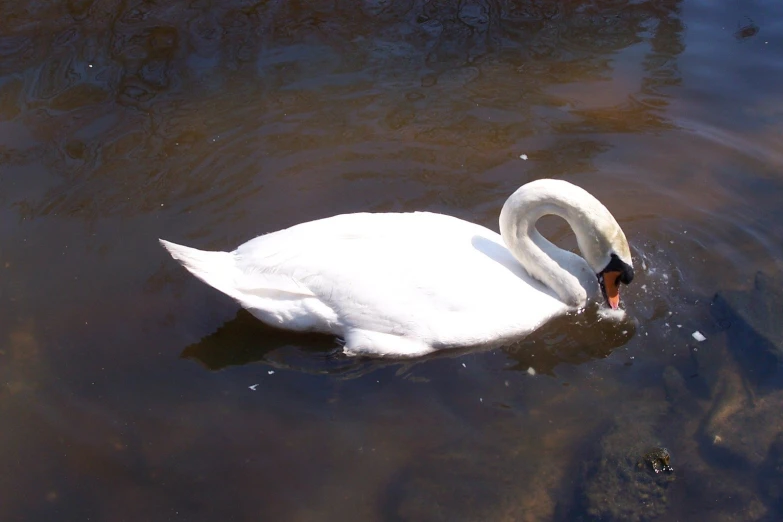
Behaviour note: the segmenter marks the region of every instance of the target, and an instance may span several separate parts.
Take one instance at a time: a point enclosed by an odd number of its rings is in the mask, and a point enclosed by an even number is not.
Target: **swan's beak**
[[[607,300],[612,309],[618,309],[620,300],[619,293],[619,287],[618,282],[622,272],[616,271],[603,272],[603,288]]]

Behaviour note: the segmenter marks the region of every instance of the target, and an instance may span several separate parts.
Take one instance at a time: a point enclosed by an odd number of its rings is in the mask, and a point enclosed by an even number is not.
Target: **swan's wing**
[[[517,325],[531,309],[537,318],[543,314],[540,308],[563,307],[538,284],[530,280],[502,243],[499,235],[483,227],[448,216],[426,213],[406,214],[350,214],[303,224],[251,240],[234,251],[240,274],[236,282],[252,299],[256,307],[281,308],[282,299],[296,297],[299,308],[285,307],[286,313],[311,313],[302,306],[323,306],[319,313],[342,328],[359,327],[366,330],[449,342],[444,336],[463,340],[481,337],[483,331],[497,333],[498,325]]]
[[[233,254],[241,274],[236,283],[247,292],[264,293],[274,289],[294,294],[325,297],[334,294],[337,286],[354,289],[360,281],[380,284],[388,274],[389,266],[397,266],[393,271],[398,273],[412,264],[412,256],[424,256],[421,248],[431,228],[427,213],[402,214],[378,214],[361,213],[342,215],[306,223],[256,238],[240,246]]]

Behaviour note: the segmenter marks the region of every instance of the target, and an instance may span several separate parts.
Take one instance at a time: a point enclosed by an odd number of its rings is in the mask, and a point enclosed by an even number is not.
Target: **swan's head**
[[[611,259],[604,269],[597,273],[600,286],[603,296],[612,309],[617,309],[619,306],[619,287],[621,283],[627,285],[631,283],[634,277],[634,273],[633,268],[630,264],[623,261],[615,254],[611,254]]]
[[[617,309],[620,303],[619,290],[621,284],[629,285],[635,277],[628,243],[622,230],[607,210],[605,215],[597,221],[591,240],[583,242],[580,247],[586,260],[593,270],[597,277],[603,297],[612,309]]]

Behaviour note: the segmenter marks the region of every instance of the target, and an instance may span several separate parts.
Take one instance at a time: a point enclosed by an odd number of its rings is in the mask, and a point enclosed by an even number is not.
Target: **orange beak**
[[[612,309],[618,309],[620,300],[619,293],[619,287],[617,283],[621,274],[619,271],[611,271],[603,273],[604,287],[608,302]]]

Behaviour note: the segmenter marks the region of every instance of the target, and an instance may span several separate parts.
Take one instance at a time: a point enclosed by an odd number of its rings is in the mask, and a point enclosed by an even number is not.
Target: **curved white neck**
[[[500,215],[500,233],[507,247],[530,275],[552,289],[565,304],[574,307],[581,307],[586,304],[589,290],[591,295],[598,290],[598,282],[594,275],[601,269],[596,267],[596,263],[608,263],[610,257],[599,254],[602,242],[597,229],[608,214],[612,222],[616,223],[604,206],[584,190],[564,182],[553,180],[542,180],[525,185],[515,192],[505,203]],[[587,260],[554,245],[541,235],[536,228],[536,222],[545,215],[556,215],[566,220],[575,233],[580,250]]]

